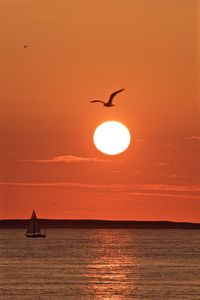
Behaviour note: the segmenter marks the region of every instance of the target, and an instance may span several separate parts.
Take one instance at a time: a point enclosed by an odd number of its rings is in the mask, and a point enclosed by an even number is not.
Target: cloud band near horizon
[[[127,184],[101,184],[103,185],[96,184],[92,184],[73,182],[58,182],[34,183],[26,182],[28,183],[22,182],[0,182],[0,186],[4,187],[8,186],[9,187],[37,187],[62,188],[71,188],[84,189],[101,190],[102,192],[115,193],[123,194],[127,196],[155,196],[168,197],[185,198],[190,199],[188,198],[200,200],[200,184],[177,185],[157,184],[147,184],[143,185]]]
[[[62,156],[57,156],[52,158],[46,159],[39,159],[27,160],[29,159],[23,160],[19,160],[22,162],[42,163],[63,163],[61,162],[68,163],[76,163],[93,162],[110,162],[113,160],[109,159],[104,159],[92,157],[83,157],[71,155],[64,155]]]

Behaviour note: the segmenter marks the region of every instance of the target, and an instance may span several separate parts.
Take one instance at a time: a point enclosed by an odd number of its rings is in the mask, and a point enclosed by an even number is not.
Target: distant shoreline
[[[165,221],[141,221],[109,220],[94,220],[86,219],[80,220],[74,219],[76,220],[70,219],[38,219],[41,228],[117,228],[121,229],[125,228],[142,229],[200,229],[200,223],[181,222]],[[0,220],[0,229],[19,228],[27,228],[28,223],[29,219],[8,219],[6,220]]]

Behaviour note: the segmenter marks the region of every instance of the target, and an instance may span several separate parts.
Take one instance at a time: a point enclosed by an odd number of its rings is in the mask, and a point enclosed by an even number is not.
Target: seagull
[[[118,90],[112,93],[109,98],[108,102],[106,102],[99,100],[94,100],[89,102],[93,103],[98,102],[103,103],[103,106],[108,107],[114,106],[113,102],[112,104],[113,99],[115,96],[117,94],[125,90],[123,89],[119,89],[121,90]]]

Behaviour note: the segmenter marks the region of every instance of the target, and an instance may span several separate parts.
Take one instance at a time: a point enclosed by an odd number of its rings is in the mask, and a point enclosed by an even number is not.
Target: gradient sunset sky
[[[167,220],[200,222],[200,112],[198,82],[199,58],[199,1],[189,0],[103,0],[99,1],[85,0],[0,0],[0,58],[1,62],[0,83],[0,199],[0,218],[28,218],[34,208],[40,218],[70,218],[152,220]],[[131,134],[131,145],[124,153],[114,156],[105,155],[97,150],[93,142],[93,134],[96,127],[103,121],[114,120],[124,123],[129,129]],[[107,99],[111,92],[121,88],[126,88],[115,100],[116,106],[112,108],[105,108],[98,104],[92,104],[88,101],[95,99]]]

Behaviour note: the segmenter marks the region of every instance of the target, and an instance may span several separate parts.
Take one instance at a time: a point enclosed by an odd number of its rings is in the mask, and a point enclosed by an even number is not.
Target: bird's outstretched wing
[[[100,100],[93,100],[89,102],[93,103],[98,102],[102,103],[106,103]]]
[[[112,101],[116,94],[117,94],[125,90],[126,89],[122,89],[118,90],[110,95],[110,97],[108,101],[108,104],[112,104]]]

